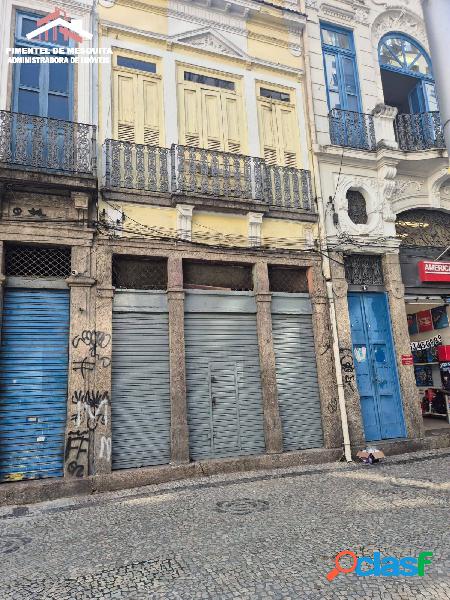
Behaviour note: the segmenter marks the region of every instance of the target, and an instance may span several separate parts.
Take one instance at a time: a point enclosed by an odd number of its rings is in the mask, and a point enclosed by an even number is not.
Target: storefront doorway
[[[424,297],[407,298],[406,308],[413,360],[413,366],[417,389],[417,400],[421,406],[426,434],[438,430],[450,431],[450,305],[440,297]]]

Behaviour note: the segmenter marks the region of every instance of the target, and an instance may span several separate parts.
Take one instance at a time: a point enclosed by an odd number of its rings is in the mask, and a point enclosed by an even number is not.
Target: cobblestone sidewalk
[[[389,459],[377,466],[339,464],[219,477],[157,486],[79,499],[68,499],[25,507],[7,507],[0,509],[0,600],[149,599],[193,600],[197,599],[362,600],[450,600],[450,468],[450,451],[435,451]],[[334,554],[348,548],[359,554],[372,554],[376,549],[385,554],[417,556],[421,550],[430,550],[435,554],[423,577],[362,577],[341,574],[330,584],[324,576],[333,566]]]

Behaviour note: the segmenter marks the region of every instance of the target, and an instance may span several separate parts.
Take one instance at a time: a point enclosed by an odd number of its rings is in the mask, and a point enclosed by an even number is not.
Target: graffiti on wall
[[[65,453],[65,460],[68,473],[73,476],[78,478],[84,476],[84,462],[81,458],[82,455],[87,455],[89,443],[89,431],[85,430],[79,430],[75,431],[69,431],[67,437]]]
[[[341,368],[342,372],[343,384],[349,388],[354,392],[356,390],[355,385],[355,376],[353,358],[352,350],[348,348],[341,348],[339,351]]]
[[[98,425],[107,427],[109,418],[110,402],[109,392],[90,388],[86,385],[87,389],[82,387],[72,393],[71,401],[72,407],[70,420],[76,430],[68,432],[66,447],[65,459],[67,472],[75,477],[81,477],[88,474],[89,444],[93,442]],[[72,347],[79,350],[80,354],[72,363],[72,371],[79,372],[84,382],[88,374],[95,374],[96,369],[109,367],[111,363],[110,357],[103,351],[111,345],[111,335],[102,331],[92,330],[86,330],[72,338]],[[100,443],[100,449],[99,458],[109,461],[111,456],[111,438],[102,436]]]

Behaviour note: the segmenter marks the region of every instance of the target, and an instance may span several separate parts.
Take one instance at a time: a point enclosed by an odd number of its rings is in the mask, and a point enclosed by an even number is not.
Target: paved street
[[[225,476],[138,489],[89,497],[62,500],[24,507],[0,508],[1,600],[52,599],[235,599],[368,599],[372,600],[417,599],[450,599],[450,531],[449,526],[450,454],[448,450],[392,458],[377,466],[337,464]],[[417,556],[421,550],[431,550],[435,556],[422,577],[361,577],[341,574],[330,584],[324,576],[332,568],[335,553],[348,548],[361,555],[378,550],[383,554]]]

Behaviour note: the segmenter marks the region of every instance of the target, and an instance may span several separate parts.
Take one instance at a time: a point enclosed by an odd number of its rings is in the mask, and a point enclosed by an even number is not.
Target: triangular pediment
[[[187,33],[179,34],[171,38],[171,41],[180,43],[204,49],[208,51],[240,58],[247,58],[247,55],[235,45],[224,37],[219,33],[208,28],[201,28],[203,29],[191,31]]]

